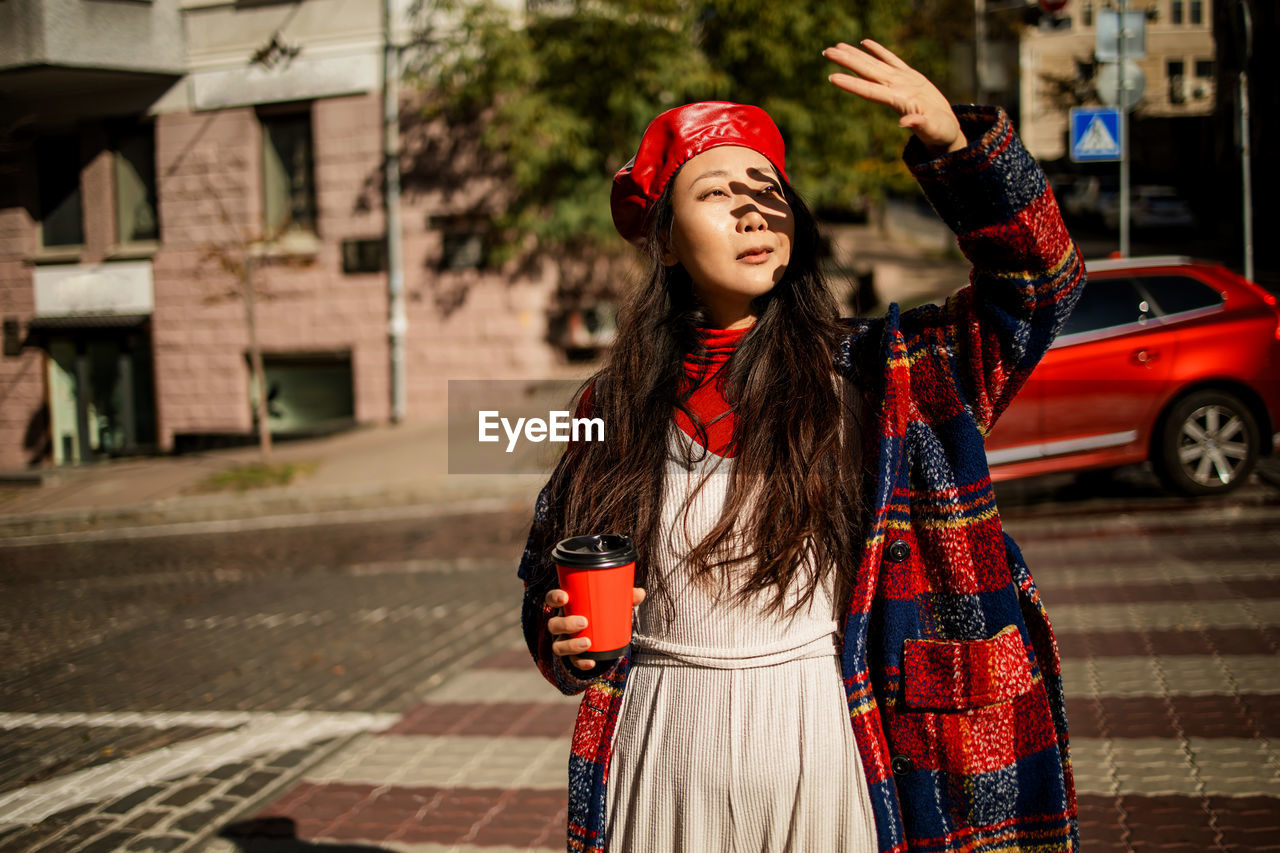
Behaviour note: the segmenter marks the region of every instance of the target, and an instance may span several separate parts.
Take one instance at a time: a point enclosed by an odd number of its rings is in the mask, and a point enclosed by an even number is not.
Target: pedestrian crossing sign
[[[1108,108],[1083,107],[1070,109],[1070,159],[1075,162],[1091,162],[1118,161],[1121,157],[1120,113],[1118,108]]]

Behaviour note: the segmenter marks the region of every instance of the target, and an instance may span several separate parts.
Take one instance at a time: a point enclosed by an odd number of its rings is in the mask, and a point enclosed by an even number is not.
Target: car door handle
[[[1132,355],[1132,360],[1136,363],[1142,365],[1148,365],[1159,357],[1159,351],[1143,349],[1138,349]]]

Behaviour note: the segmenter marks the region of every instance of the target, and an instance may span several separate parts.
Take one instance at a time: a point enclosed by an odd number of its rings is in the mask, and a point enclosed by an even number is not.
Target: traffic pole
[[[1246,0],[1238,0],[1238,9],[1240,17],[1241,59],[1241,68],[1239,76],[1240,127],[1242,179],[1242,226],[1244,246],[1244,277],[1254,281],[1253,225],[1252,218],[1251,155],[1250,123],[1247,67],[1251,59],[1252,41],[1252,19]]]
[[[1120,242],[1119,253],[1121,257],[1130,257],[1130,205],[1129,190],[1130,182],[1129,159],[1129,128],[1125,73],[1126,45],[1127,0],[1120,0],[1119,6],[1118,45],[1118,73],[1117,98],[1119,105],[1120,152],[1119,205],[1120,229]]]
[[[984,73],[987,53],[986,0],[974,0],[975,32],[974,63],[974,99],[976,104],[986,104],[986,94],[984,84]]]
[[[1247,72],[1242,70],[1239,77],[1240,117],[1240,127],[1242,147],[1241,153],[1243,188],[1243,205],[1244,277],[1254,281],[1254,261],[1251,178],[1251,153]]]
[[[407,317],[404,288],[404,270],[400,215],[401,194],[399,165],[400,151],[398,102],[399,52],[395,39],[395,11],[391,0],[382,0],[383,48],[383,155],[384,199],[386,222],[386,257],[388,276],[388,338],[390,362],[391,421],[399,425],[405,418],[407,401],[405,340],[407,328]]]

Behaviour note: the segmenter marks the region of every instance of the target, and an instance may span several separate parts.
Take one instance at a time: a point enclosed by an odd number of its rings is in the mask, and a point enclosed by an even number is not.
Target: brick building
[[[385,204],[382,179],[384,30],[380,3],[363,0],[308,0],[292,3],[185,0],[101,4],[67,0],[14,0],[0,5],[0,309],[4,322],[4,354],[0,361],[0,468],[74,463],[122,453],[168,451],[253,431],[245,298],[237,263],[252,257],[257,337],[264,355],[273,432],[289,434],[393,418]],[[510,378],[554,375],[564,356],[547,333],[555,282],[549,274],[487,268],[475,200],[488,194],[485,180],[435,181],[459,164],[432,164],[432,130],[402,104],[405,189],[400,207],[406,315],[403,417],[416,420],[444,416],[448,378]],[[406,0],[395,0],[391,40],[404,42]]]
[[[1027,28],[1020,42],[1022,120],[1020,130],[1031,153],[1041,160],[1056,160],[1067,156],[1068,114],[1062,91],[1089,81],[1096,70],[1095,59],[1099,15],[1117,10],[1116,3],[1081,0],[1068,5],[1061,16],[1041,18],[1041,27]],[[1212,0],[1130,0],[1128,9],[1146,19],[1146,57],[1136,61],[1145,79],[1145,93],[1135,115],[1142,119],[1181,119],[1210,117],[1215,111],[1216,79]]]

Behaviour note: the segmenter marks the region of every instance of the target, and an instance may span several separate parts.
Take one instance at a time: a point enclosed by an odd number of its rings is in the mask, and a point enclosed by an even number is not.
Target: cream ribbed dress
[[[607,841],[610,853],[764,853],[768,851],[872,853],[878,848],[868,791],[845,700],[835,640],[838,625],[829,584],[818,591],[808,607],[787,620],[761,613],[771,590],[745,608],[691,583],[683,557],[712,527],[722,511],[733,461],[705,450],[674,425],[665,473],[662,528],[665,542],[649,558],[651,571],[663,571],[676,603],[671,614],[655,594],[638,607],[633,635],[632,663],[615,733],[608,778]],[[683,446],[705,454],[690,470],[684,464]],[[680,513],[702,477],[708,481],[689,503],[687,521]]]

